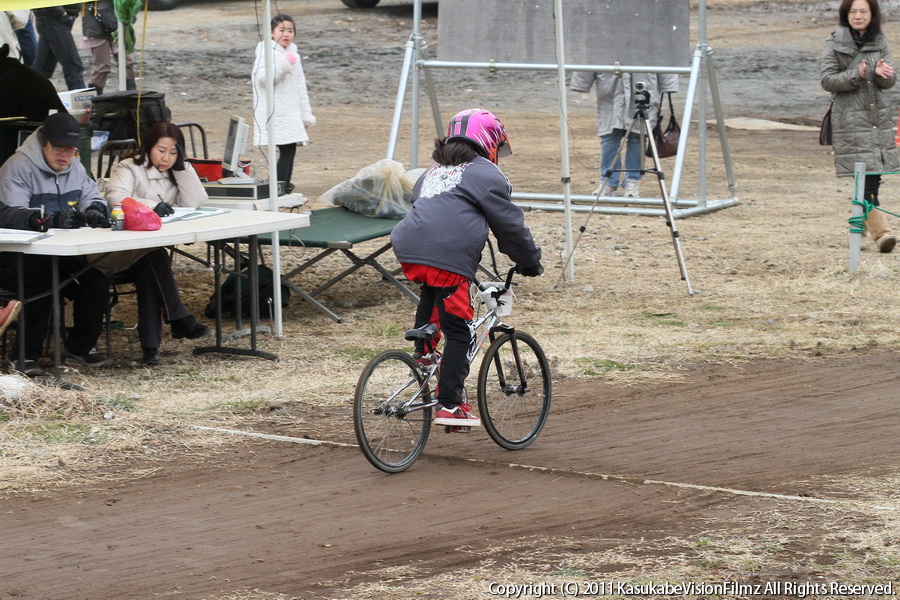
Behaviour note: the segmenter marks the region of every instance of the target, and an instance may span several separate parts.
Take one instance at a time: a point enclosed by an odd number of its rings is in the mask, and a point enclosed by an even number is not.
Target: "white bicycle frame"
[[[478,354],[492,331],[498,327],[505,327],[499,317],[509,315],[512,311],[512,290],[509,278],[506,283],[502,282],[492,282],[478,283],[478,295],[486,310],[485,314],[475,320],[473,327],[479,332],[474,346],[469,357],[470,364]],[[423,395],[431,379],[435,374],[440,364],[439,355],[434,347],[426,357],[432,359],[432,363],[424,373],[425,378],[417,393],[407,402],[406,406]],[[431,407],[437,404],[437,400],[433,399],[429,403],[414,407],[411,411]],[[396,396],[392,396],[384,404],[388,403]]]

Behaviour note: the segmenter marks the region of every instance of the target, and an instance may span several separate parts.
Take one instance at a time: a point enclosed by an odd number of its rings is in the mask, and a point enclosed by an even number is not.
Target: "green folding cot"
[[[418,296],[414,293],[376,259],[392,248],[389,239],[378,249],[363,257],[353,251],[356,244],[389,236],[393,228],[401,219],[376,218],[358,214],[339,206],[311,211],[309,227],[280,231],[279,236],[281,246],[290,247],[321,248],[320,252],[283,275],[283,282],[298,295],[337,322],[343,322],[341,318],[314,297],[367,264],[377,270],[385,280],[393,284],[412,300],[418,303]],[[341,252],[354,264],[310,292],[300,288],[292,279],[336,251]],[[271,234],[258,236],[259,244],[271,244]]]

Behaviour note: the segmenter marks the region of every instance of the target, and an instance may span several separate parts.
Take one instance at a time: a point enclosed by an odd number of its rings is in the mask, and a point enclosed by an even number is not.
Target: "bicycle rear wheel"
[[[393,350],[379,354],[368,363],[361,374],[355,390],[353,411],[355,432],[362,452],[372,465],[385,472],[396,473],[408,469],[421,453],[429,435],[432,418],[432,407],[421,407],[431,402],[431,392],[427,389],[420,397],[416,397],[424,382],[424,377],[413,358],[406,352]],[[412,406],[419,409],[411,411]]]
[[[546,423],[551,403],[551,377],[549,363],[543,351],[535,339],[528,334],[516,331],[513,335],[515,339],[505,332],[497,337],[487,350],[479,372],[477,393],[480,415],[487,433],[498,445],[509,450],[518,450],[526,447],[534,441]]]

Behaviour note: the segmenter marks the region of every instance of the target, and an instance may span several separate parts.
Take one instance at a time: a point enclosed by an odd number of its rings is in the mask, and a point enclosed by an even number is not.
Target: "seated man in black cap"
[[[44,122],[0,168],[0,226],[44,231],[50,228],[110,227],[107,205],[77,156],[79,126],[75,118],[66,113],[56,113],[47,117]],[[95,268],[89,268],[61,290],[73,303],[74,324],[66,339],[67,359],[88,367],[106,366],[112,361],[98,352],[95,346],[101,332],[109,295],[109,279]],[[18,353],[14,352],[13,368],[29,376],[43,374],[39,364],[43,340],[46,336],[53,300],[49,295],[25,305],[25,363],[18,364]],[[25,294],[28,298],[49,290],[51,286],[51,257],[24,254],[24,280]],[[0,286],[16,290],[16,253],[0,253]],[[62,280],[82,270],[88,264],[84,256],[59,257],[59,275]]]

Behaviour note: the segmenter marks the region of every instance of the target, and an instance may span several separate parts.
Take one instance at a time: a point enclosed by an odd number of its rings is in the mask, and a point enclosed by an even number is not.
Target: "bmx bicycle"
[[[477,381],[477,402],[482,423],[491,439],[506,450],[518,450],[529,446],[537,437],[546,423],[551,403],[551,376],[549,363],[541,347],[532,336],[504,323],[499,319],[511,313],[513,268],[508,273],[505,281],[475,282],[477,293],[486,312],[475,320],[476,342],[472,355],[472,361],[486,341],[490,340],[479,370]],[[426,354],[418,360],[404,350],[387,350],[372,358],[361,373],[355,390],[353,412],[355,433],[363,454],[373,466],[387,473],[397,473],[408,469],[423,451],[432,426],[433,410],[437,403],[434,393],[442,354],[434,347],[433,340],[438,328],[433,324],[406,331],[405,340],[424,340]]]

